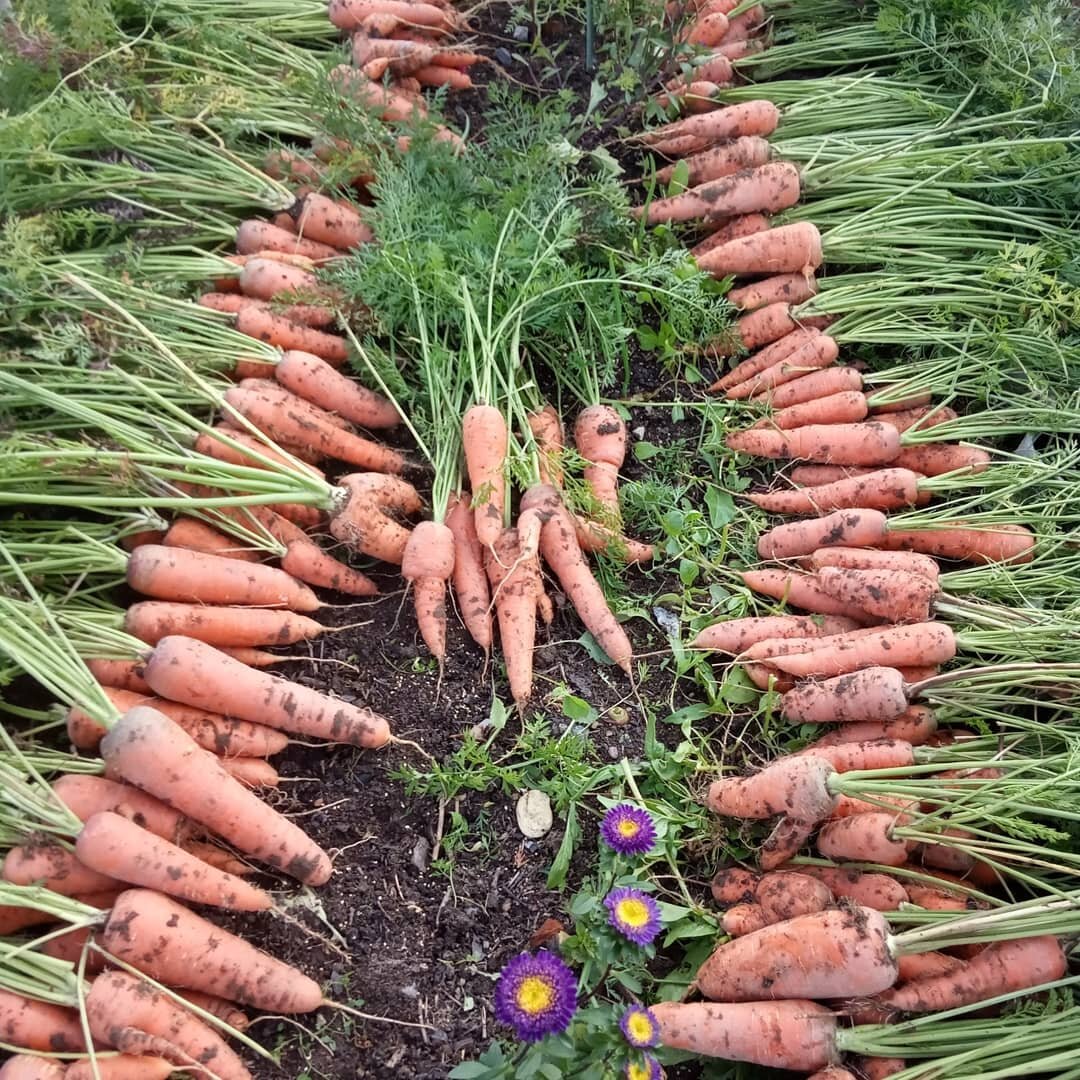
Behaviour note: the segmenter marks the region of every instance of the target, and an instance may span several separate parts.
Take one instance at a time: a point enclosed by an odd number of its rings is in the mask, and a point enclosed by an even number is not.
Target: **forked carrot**
[[[417,622],[422,638],[441,668],[445,664],[447,623],[446,606],[446,595],[448,583],[454,573],[455,555],[455,540],[453,531],[443,522],[422,521],[413,529],[403,553],[402,575],[412,586]]]
[[[422,501],[414,488],[399,477],[376,473],[358,473],[340,478],[337,485],[348,492],[348,502],[330,519],[330,531],[336,539],[351,546],[355,550],[375,558],[401,565],[410,531],[389,516],[392,511],[408,514],[420,513]]]

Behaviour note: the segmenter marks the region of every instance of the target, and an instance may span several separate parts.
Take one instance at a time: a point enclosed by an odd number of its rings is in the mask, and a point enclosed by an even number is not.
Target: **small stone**
[[[608,713],[608,719],[611,724],[621,727],[627,725],[630,720],[630,715],[627,709],[621,706],[613,706]]]
[[[497,64],[505,68],[509,67],[513,61],[512,55],[506,48],[500,47],[493,52],[493,58]]]
[[[411,857],[411,861],[418,871],[422,873],[426,871],[429,861],[431,848],[429,843],[425,837],[420,837],[416,842],[413,849]]]
[[[553,816],[550,800],[546,794],[536,789],[530,789],[523,793],[517,801],[515,812],[518,826],[522,834],[532,840],[542,837],[549,832],[553,824]]]
[[[632,430],[632,433],[636,439],[643,439],[646,433],[646,429],[645,425],[639,425]]]
[[[620,756],[619,748],[615,746],[607,746],[607,754],[611,760],[617,760]]]
[[[518,42],[526,42],[529,38],[529,28],[525,25],[519,25],[513,28],[512,35],[513,39]]]

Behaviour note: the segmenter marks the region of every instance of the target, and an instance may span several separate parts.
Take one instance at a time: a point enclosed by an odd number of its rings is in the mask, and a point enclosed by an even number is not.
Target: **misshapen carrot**
[[[760,429],[737,432],[726,436],[725,443],[729,449],[753,456],[776,459],[795,459],[858,466],[886,464],[897,456],[900,436],[893,428],[879,422],[866,422],[854,424],[810,425],[789,431],[775,431]]]
[[[862,376],[855,368],[844,366],[818,369],[792,380],[760,391],[749,396],[751,402],[765,405],[778,410],[808,403],[840,393],[861,391],[863,386]]]
[[[356,473],[341,478],[337,484],[348,492],[348,502],[330,519],[330,531],[335,538],[350,545],[354,550],[391,563],[401,564],[410,531],[391,518],[391,510],[405,514],[420,513],[423,503],[415,489],[399,477],[376,473]]]
[[[363,72],[345,65],[339,65],[330,71],[331,84],[343,95],[345,100],[351,100],[384,121],[407,121],[427,116],[426,105],[418,93],[415,97],[402,91],[400,81],[395,89],[385,84],[381,75],[374,75],[373,65],[382,65],[385,71],[385,62],[370,61]]]
[[[298,350],[315,354],[338,367],[348,359],[348,346],[344,338],[309,327],[267,310],[251,308],[240,311],[236,316],[235,324],[237,332],[285,350]]]
[[[150,708],[139,707],[129,710],[103,738],[100,751],[112,775],[140,788],[233,844],[237,849],[314,886],[327,881],[333,869],[327,854],[297,827],[229,776],[218,758],[201,748],[167,717]],[[198,671],[189,676],[198,679]]]
[[[903,570],[857,569],[834,567],[824,567],[817,572],[817,579],[825,591],[870,613],[893,623],[925,623],[930,619],[933,601],[938,592],[936,584],[924,575]],[[896,666],[903,666],[907,661],[898,660]],[[932,665],[942,661],[928,660]]]
[[[446,655],[446,589],[454,570],[455,554],[454,532],[443,522],[423,521],[413,529],[403,553],[402,576],[412,584],[417,623],[425,643],[442,668]]]
[[[687,170],[687,184],[692,187],[766,164],[771,156],[768,140],[755,136],[743,136],[684,159]],[[671,182],[679,165],[671,164],[657,171],[656,176],[657,182],[665,185]],[[714,79],[720,83],[727,79]]]
[[[763,928],[769,924],[768,916],[760,904],[753,902],[734,904],[726,910],[720,920],[720,924],[724,932],[731,937],[740,937]]]
[[[318,263],[322,263],[340,257],[342,252],[328,245],[300,237],[269,222],[252,219],[242,222],[238,228],[235,241],[237,250],[241,255],[255,255],[267,251],[278,251],[303,255]]]
[[[505,498],[505,469],[509,438],[509,434],[504,415],[493,406],[477,404],[469,408],[464,415],[462,422],[463,450],[473,496],[476,533],[482,545],[490,549],[503,529]]]
[[[653,545],[632,539],[620,534],[602,522],[586,519],[581,515],[573,515],[577,540],[582,550],[591,553],[605,554],[611,558],[629,565],[647,563],[653,559],[655,552]]]
[[[474,641],[486,651],[490,650],[492,642],[492,622],[490,589],[483,563],[483,548],[476,535],[474,519],[468,494],[462,493],[451,497],[445,520],[454,537],[454,557],[453,582],[461,618]]]
[[[529,414],[527,420],[537,449],[539,474],[542,483],[561,488],[563,479],[563,468],[561,462],[561,455],[565,448],[565,437],[561,419],[556,409],[551,404],[546,404],[540,409]]]
[[[680,194],[651,201],[645,208],[632,210],[633,217],[644,217],[647,224],[686,222],[698,219],[722,218],[751,213],[775,214],[796,205],[800,196],[799,169],[786,162],[769,162],[762,165],[742,170],[688,189]]]
[[[618,473],[624,462],[627,442],[626,424],[613,407],[605,405],[593,405],[582,411],[575,422],[574,431],[575,446],[587,463],[584,470],[584,479],[593,497],[616,522],[621,518],[618,497]]]
[[[387,399],[343,375],[320,357],[294,350],[285,352],[274,369],[274,378],[286,389],[317,406],[335,413],[364,428],[383,429],[396,427],[402,421],[397,407]]]
[[[828,823],[819,831],[816,843],[818,853],[835,861],[870,862],[885,866],[900,866],[906,863],[914,846],[912,842],[894,836],[894,828],[909,819],[890,811],[875,811]]]
[[[29,999],[0,988],[0,1041],[29,1050],[48,1052],[82,1052],[85,1048],[85,1042],[77,1012],[62,1007]]]
[[[816,227],[807,221],[773,228],[736,238],[695,256],[700,269],[718,278],[734,275],[773,275],[781,273],[797,273],[808,275],[820,266],[823,260],[821,236]]]
[[[890,530],[877,546],[894,551],[910,551],[947,559],[981,564],[997,562],[1014,563],[1028,563],[1033,557],[1036,538],[1030,530],[1021,525],[964,526],[961,522],[922,530]]]
[[[857,612],[822,590],[812,575],[792,573],[776,568],[752,571],[745,571],[740,574],[745,585],[753,591],[786,602],[795,607],[820,615],[843,616],[864,623],[877,621],[866,613]]]
[[[733,240],[767,230],[769,226],[769,219],[764,215],[759,213],[736,216],[719,225],[708,236],[693,247],[690,253],[696,260],[702,255]]]
[[[837,634],[857,627],[857,622],[841,616],[768,616],[756,618],[750,617],[719,622],[700,631],[690,644],[692,648],[713,650],[730,654],[739,654],[752,645],[769,638],[796,637]]]
[[[806,681],[783,695],[782,714],[790,723],[845,723],[869,721],[880,722],[894,720],[905,712],[909,704],[904,677],[896,669],[887,667],[871,667],[822,681]]]
[[[896,879],[885,874],[863,871],[841,865],[819,865],[797,862],[784,867],[804,875],[813,877],[822,882],[837,899],[847,899],[860,906],[882,911],[894,911],[909,900],[908,892]]]
[[[834,545],[839,546],[866,547],[878,542],[886,534],[887,522],[885,515],[876,510],[853,509],[834,512],[823,517],[776,526],[760,536],[757,545],[758,555],[764,559],[787,559],[810,554],[818,549]]]
[[[727,390],[725,396],[730,400],[743,399],[768,392],[803,377],[806,373],[831,366],[838,357],[839,349],[836,339],[813,328],[805,327],[815,335],[806,339],[793,351],[751,377]],[[758,315],[771,309],[767,308],[752,314]]]

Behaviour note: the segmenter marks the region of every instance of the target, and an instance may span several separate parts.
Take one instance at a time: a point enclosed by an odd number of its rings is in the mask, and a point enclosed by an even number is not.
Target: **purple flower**
[[[534,954],[522,953],[510,960],[501,971],[494,993],[494,1013],[498,1021],[514,1028],[517,1038],[524,1042],[536,1042],[551,1034],[566,1031],[577,1008],[577,989],[575,974],[558,956],[546,949]]]
[[[631,1061],[627,1063],[625,1074],[627,1080],[662,1080],[663,1072],[659,1061],[654,1055],[645,1053],[640,1062]]]
[[[601,824],[601,836],[604,842],[617,853],[624,855],[640,855],[648,853],[654,845],[656,838],[655,824],[647,811],[623,802],[611,808],[605,814]]]
[[[642,1049],[659,1045],[659,1027],[655,1016],[648,1008],[638,1005],[631,1005],[623,1015],[620,1021],[620,1029],[629,1043],[636,1049]]]
[[[609,911],[609,923],[626,938],[638,945],[643,946],[650,944],[660,931],[661,925],[659,906],[653,898],[639,889],[631,887],[623,887],[614,890],[605,897],[604,902]]]

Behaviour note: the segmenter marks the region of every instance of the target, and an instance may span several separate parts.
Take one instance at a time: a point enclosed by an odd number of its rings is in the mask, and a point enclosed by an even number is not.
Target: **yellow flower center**
[[[554,1000],[554,988],[549,981],[539,976],[531,975],[522,980],[516,991],[516,1001],[519,1008],[529,1015],[541,1014],[550,1008]]]
[[[654,1027],[648,1016],[643,1013],[634,1013],[627,1019],[627,1030],[634,1042],[645,1043],[651,1041],[654,1035]]]
[[[649,908],[642,900],[635,898],[627,898],[619,901],[616,905],[616,914],[619,921],[628,926],[636,929],[644,926],[649,922],[650,914]]]
[[[617,830],[622,837],[628,839],[634,838],[640,832],[640,827],[638,823],[628,818],[624,818],[618,822]]]
[[[627,1070],[627,1076],[628,1080],[650,1080],[650,1071],[648,1067],[637,1063],[630,1063]]]

